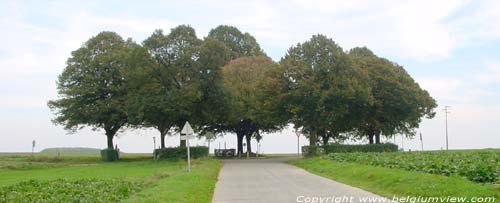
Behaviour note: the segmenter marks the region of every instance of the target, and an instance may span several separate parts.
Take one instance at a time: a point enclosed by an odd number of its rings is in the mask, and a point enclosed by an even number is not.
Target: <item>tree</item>
[[[250,56],[265,56],[265,54],[260,47],[255,38],[248,33],[243,33],[235,27],[226,25],[221,25],[209,31],[208,37],[216,40],[222,43],[229,50],[230,56],[230,60],[234,60],[241,57]],[[227,132],[236,132],[236,129],[242,130],[242,124],[238,124],[241,126],[233,126],[235,123],[227,119],[226,121],[220,122],[216,125],[211,125],[216,127],[220,130]],[[238,152],[242,152],[242,140],[244,136],[241,131],[239,136],[237,133],[238,144],[239,143],[238,147]],[[247,133],[247,142],[250,143],[249,141],[252,135]],[[247,145],[247,148],[251,148],[251,145]],[[230,112],[225,112],[225,114],[232,113]]]
[[[201,94],[201,100],[197,104],[195,108],[196,112],[195,113],[197,120],[193,123],[203,131],[210,131],[218,134],[224,130],[221,125],[224,121],[229,110],[227,107],[228,98],[227,97],[227,93],[224,88],[222,73],[222,67],[230,61],[230,51],[223,43],[213,38],[208,37],[204,39],[203,43],[200,47],[200,56],[198,60],[199,70],[199,90]]]
[[[113,32],[101,32],[97,36],[93,37],[86,41],[82,47],[72,52],[63,73],[59,77],[57,83],[59,98],[48,102],[50,109],[55,112],[56,116],[53,122],[57,124],[62,125],[68,130],[75,131],[89,125],[94,129],[103,128],[107,137],[107,149],[113,149],[113,138],[116,134],[118,130],[127,124],[128,118],[126,112],[126,106],[127,92],[123,72],[130,67],[127,60],[131,41],[126,42],[117,34]]]
[[[230,60],[229,51],[220,41],[207,37],[203,41],[198,39],[193,28],[183,25],[172,29],[168,35],[164,35],[161,30],[157,30],[143,43],[148,53],[150,59],[146,66],[132,75],[138,77],[136,85],[133,89],[139,90],[134,97],[135,111],[138,116],[137,122],[145,126],[153,126],[160,131],[162,149],[165,147],[165,137],[169,130],[175,127],[180,130],[187,121],[204,130],[206,126],[216,126],[215,123],[220,123],[224,116],[225,99],[220,68]],[[181,141],[181,146],[185,145],[185,141]]]
[[[353,60],[355,65],[367,72],[369,77],[368,81],[371,87],[371,94],[374,101],[367,107],[367,112],[357,131],[359,135],[368,137],[369,143],[380,143],[380,135],[393,136],[398,133],[402,133],[408,136],[415,136],[414,129],[418,127],[422,117],[432,118],[435,114],[432,110],[437,106],[434,99],[414,81],[408,73],[400,66],[386,59],[378,57],[370,50],[365,47],[358,47],[350,50],[349,55]]]
[[[292,47],[288,51],[285,57],[279,62],[283,68],[289,91],[289,96],[287,99],[289,110],[293,115],[292,121],[296,127],[303,127],[303,131],[309,136],[310,145],[315,146],[318,142],[318,134],[330,133],[334,134],[351,131],[358,123],[362,119],[364,107],[370,102],[369,87],[364,81],[366,76],[359,68],[352,66],[350,59],[336,43],[332,40],[323,35],[314,35],[310,40]]]
[[[202,41],[197,38],[194,29],[186,25],[181,25],[172,29],[168,35],[164,35],[162,30],[157,30],[148,38],[142,43],[150,55],[152,59],[151,65],[146,67],[146,80],[150,80],[148,85],[144,87],[142,97],[139,98],[142,105],[144,122],[155,127],[160,131],[162,148],[164,148],[165,136],[172,127],[177,127],[179,131],[183,126],[186,121],[196,118],[194,111],[196,103],[200,101],[201,95],[199,88],[199,66],[197,60],[199,57],[199,47]],[[185,146],[185,141],[181,141],[181,146]]]
[[[252,56],[248,57],[242,57],[232,61],[222,69],[224,83],[229,95],[229,111],[226,127],[228,131],[235,132],[237,136],[238,146],[238,154],[242,153],[242,147],[243,139],[246,135],[247,145],[247,151],[251,151],[250,141],[252,136],[260,131],[268,132],[282,128],[287,123],[287,119],[284,113],[283,108],[279,108],[284,86],[280,76],[279,66],[266,56]]]
[[[226,25],[221,25],[209,31],[208,37],[215,39],[221,42],[229,49],[230,53],[231,60],[236,59],[240,57],[247,56],[254,56],[265,55],[257,42],[255,38],[248,33],[243,33],[235,27]]]

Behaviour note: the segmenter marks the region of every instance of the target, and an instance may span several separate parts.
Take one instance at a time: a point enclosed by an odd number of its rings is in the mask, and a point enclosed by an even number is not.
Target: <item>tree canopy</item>
[[[349,55],[353,60],[355,65],[367,72],[369,77],[368,81],[371,88],[371,95],[374,101],[368,105],[367,112],[359,126],[357,132],[362,136],[368,136],[369,143],[380,143],[380,135],[382,134],[389,137],[399,133],[411,136],[415,134],[414,129],[418,127],[422,117],[432,118],[436,114],[432,111],[437,105],[433,98],[429,96],[428,92],[420,88],[420,87],[402,67],[386,59],[378,57],[371,51],[365,47],[360,48],[358,47],[350,50]]]
[[[117,34],[113,32],[102,32],[84,43],[82,47],[71,53],[71,57],[67,61],[67,65],[63,72],[59,77],[57,83],[59,98],[56,100],[49,101],[48,105],[56,113],[55,123],[63,125],[66,129],[74,131],[85,126],[89,126],[95,129],[104,129],[107,137],[107,148],[113,148],[113,138],[118,130],[129,122],[128,121],[126,101],[127,97],[127,91],[123,74],[129,67],[128,60],[130,49],[131,41],[125,41]]]
[[[264,53],[260,46],[254,37],[248,33],[243,33],[235,27],[226,25],[220,25],[209,32],[208,36],[217,40],[223,43],[230,51],[231,59],[234,59],[245,56],[253,56],[264,55]]]
[[[332,140],[340,142],[350,139],[368,139],[369,143],[380,143],[380,136],[390,137],[399,134],[413,136],[422,119],[434,117],[434,110],[437,105],[435,100],[413,80],[403,67],[387,59],[379,57],[366,47],[357,47],[346,52],[331,39],[323,35],[314,35],[308,40],[290,47],[284,57],[277,63],[267,57],[253,36],[229,25],[221,25],[211,30],[204,39],[199,39],[194,29],[186,24],[172,28],[167,35],[159,28],[140,44],[122,38],[114,32],[102,32],[86,41],[80,48],[72,52],[65,68],[57,82],[59,98],[48,102],[48,106],[57,114],[53,121],[72,132],[86,126],[104,130],[107,137],[108,148],[113,148],[113,138],[122,127],[154,127],[160,132],[161,148],[165,148],[165,138],[168,132],[179,132],[187,120],[202,134],[213,135],[227,132],[237,134],[238,154],[242,152],[243,137],[247,139],[247,151],[251,151],[250,138],[262,139],[262,133],[278,131],[291,123],[297,128],[301,128],[313,146],[321,142],[325,145]]]
[[[353,66],[349,58],[337,44],[332,40],[323,35],[314,35],[311,39],[290,48],[285,56],[280,62],[284,69],[290,95],[288,99],[289,103],[289,109],[293,115],[292,122],[297,127],[303,127],[303,130],[309,134],[310,145],[316,145],[318,134],[334,133],[335,134],[351,131],[362,118],[364,108],[371,100],[369,92],[370,88],[365,82],[366,75],[358,68]]]
[[[278,106],[280,98],[284,86],[281,80],[275,75],[279,66],[269,58],[265,56],[251,56],[247,57],[242,57],[232,61],[222,68],[224,84],[228,92],[229,100],[228,108],[230,109],[228,116],[227,124],[231,131],[237,133],[239,154],[241,152],[241,148],[243,136],[247,136],[247,147],[250,152],[250,138],[256,133],[260,131],[267,132],[282,128],[287,122],[286,117],[283,116],[284,112]]]

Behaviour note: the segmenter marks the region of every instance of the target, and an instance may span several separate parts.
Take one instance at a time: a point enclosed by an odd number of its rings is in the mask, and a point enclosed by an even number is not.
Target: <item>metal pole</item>
[[[297,155],[300,156],[300,144],[299,140],[300,136],[298,133],[297,138]]]
[[[153,137],[154,147],[154,151],[156,148],[156,140],[154,136]]]
[[[187,157],[188,167],[187,171],[190,172],[190,145],[188,136],[192,136],[190,135],[186,135],[186,139],[187,151]]]
[[[422,132],[421,134],[420,132],[420,138],[421,146],[421,150],[424,151],[423,144]]]
[[[297,156],[300,156],[300,138],[299,140],[300,136],[300,131],[297,129],[295,129],[295,131],[297,138]]]
[[[401,134],[401,143],[403,151],[404,151],[404,136],[405,135]]]
[[[445,113],[445,120],[446,136],[446,150],[449,150],[448,132],[447,116],[450,112],[449,113],[448,108],[451,106],[445,106],[445,108],[443,109]]]

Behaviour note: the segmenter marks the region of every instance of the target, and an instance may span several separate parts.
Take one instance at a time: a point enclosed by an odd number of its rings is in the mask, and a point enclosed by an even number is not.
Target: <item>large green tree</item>
[[[160,131],[161,139],[161,146],[164,147],[165,136],[172,127],[182,128],[185,122],[195,119],[194,111],[196,104],[201,98],[201,94],[199,90],[199,82],[198,78],[199,68],[197,60],[199,57],[199,47],[202,42],[196,35],[195,31],[192,27],[185,25],[181,25],[172,29],[168,35],[164,35],[162,30],[157,30],[143,42],[143,46],[147,49],[152,59],[151,66],[148,66],[147,75],[151,80],[149,83],[154,88],[153,92],[146,92],[144,110],[148,113],[144,113],[144,122],[156,127]],[[181,146],[185,145],[185,141],[181,141]]]
[[[369,88],[365,81],[366,75],[358,68],[352,65],[351,61],[341,48],[332,40],[323,35],[314,35],[311,39],[290,48],[285,56],[279,63],[283,68],[289,91],[289,96],[287,100],[289,106],[289,110],[293,115],[292,123],[297,127],[303,127],[303,131],[307,132],[310,142],[312,147],[318,143],[318,136],[327,133],[336,134],[350,131],[356,127],[360,120],[363,118],[365,106],[371,101]]]
[[[383,58],[378,57],[370,50],[365,47],[358,47],[350,50],[349,54],[355,65],[368,73],[368,81],[371,87],[371,93],[373,100],[366,109],[366,113],[357,131],[360,136],[367,137],[370,143],[380,143],[380,138],[381,134],[389,137],[399,133],[404,134],[411,137],[415,135],[414,129],[418,127],[423,117],[432,118],[435,114],[433,110],[437,106],[435,101],[426,91],[421,88],[401,66]]]
[[[119,35],[113,32],[101,32],[84,43],[82,47],[72,52],[65,68],[59,77],[57,83],[59,98],[48,102],[48,106],[55,112],[56,116],[53,122],[62,125],[68,130],[74,131],[86,126],[90,126],[94,129],[104,129],[107,139],[107,147],[113,149],[113,137],[117,134],[118,130],[127,124],[128,118],[126,112],[126,103],[127,95],[126,82],[124,78],[124,71],[129,68],[128,59],[132,42],[123,40]]]
[[[181,130],[186,120],[198,127],[203,127],[221,122],[224,116],[223,112],[225,104],[225,99],[220,68],[230,60],[229,51],[222,43],[209,37],[202,40],[197,38],[194,29],[189,26],[182,25],[172,29],[168,35],[163,34],[163,30],[157,30],[143,42],[146,54],[147,61],[144,66],[135,66],[139,67],[132,76],[136,78],[135,89],[136,94],[132,98],[132,106],[135,123],[145,126],[152,126],[159,130],[161,138],[161,147],[165,148],[165,137],[170,129]],[[185,141],[181,141],[181,146],[185,145]]]
[[[241,57],[252,56],[265,56],[265,54],[256,40],[253,36],[248,33],[243,33],[237,28],[232,26],[226,25],[220,25],[213,29],[209,32],[208,37],[216,40],[222,43],[229,50],[230,56],[230,60],[234,60]],[[242,129],[248,129],[248,127],[243,127],[249,125],[244,122],[238,123],[231,120],[229,116],[226,116],[226,120],[222,122],[218,122],[218,125],[214,125],[220,130],[226,132],[233,132],[237,134],[238,146],[238,152],[242,152],[242,145],[241,145],[243,137],[246,136],[249,141],[253,135],[250,133],[243,133]],[[230,108],[226,108],[225,114],[235,114],[235,112],[230,112],[235,109]],[[229,100],[231,100],[230,96],[225,97]],[[247,149],[252,147],[247,145]]]
[[[242,57],[232,61],[223,67],[222,71],[224,80],[224,84],[228,92],[229,99],[229,103],[228,107],[230,111],[227,117],[227,125],[228,131],[235,132],[237,136],[238,150],[238,154],[242,154],[242,148],[243,138],[246,137],[247,145],[247,152],[251,151],[250,141],[252,136],[260,134],[260,131],[267,132],[280,129],[287,123],[286,110],[280,106],[284,92],[285,85],[280,74],[279,66],[269,58],[265,56],[251,56],[249,57]]]

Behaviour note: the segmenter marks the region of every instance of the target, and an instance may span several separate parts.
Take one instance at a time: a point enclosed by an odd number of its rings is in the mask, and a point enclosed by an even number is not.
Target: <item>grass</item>
[[[182,173],[178,175],[160,180],[156,185],[156,186],[145,189],[126,201],[131,203],[138,202],[173,202],[171,203],[180,202],[197,202],[202,203],[207,202],[211,202],[212,197],[219,170],[222,165],[220,162],[212,159],[206,159],[206,160],[194,162],[192,165],[192,169],[190,173]]]
[[[20,192],[31,187],[28,191],[35,193],[30,185],[40,185],[61,181],[69,185],[82,182],[90,185],[112,181],[117,181],[121,184],[128,185],[139,182],[140,188],[122,197],[121,201],[130,202],[210,202],[219,170],[222,164],[218,160],[207,158],[192,160],[192,173],[186,173],[186,161],[155,161],[148,158],[149,154],[124,154],[121,161],[110,163],[100,161],[99,155],[79,154],[65,154],[58,157],[54,154],[36,154],[32,158],[31,154],[9,153],[0,153],[0,190],[6,192]],[[88,187],[82,187],[90,189],[81,191],[82,195],[95,193]],[[25,183],[32,181],[29,185]],[[75,202],[69,200],[64,202]]]
[[[395,196],[398,197],[404,197],[408,196],[415,197],[445,197],[450,196],[471,198],[472,197],[495,197],[497,203],[500,199],[500,186],[491,184],[481,184],[472,182],[461,177],[453,176],[443,176],[418,172],[372,166],[355,163],[342,163],[333,161],[327,157],[319,157],[315,158],[292,160],[288,162],[302,168],[312,173],[372,192],[391,199]]]

